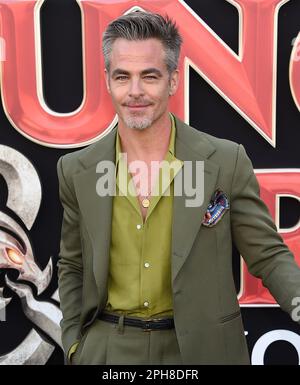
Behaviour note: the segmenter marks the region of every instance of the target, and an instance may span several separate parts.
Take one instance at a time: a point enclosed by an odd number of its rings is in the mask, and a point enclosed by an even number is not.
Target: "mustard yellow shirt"
[[[147,210],[147,215],[144,222],[137,197],[129,193],[136,191],[125,160],[121,155],[121,148],[119,134],[116,135],[116,195],[113,199],[112,228],[110,251],[110,265],[108,285],[108,298],[105,310],[130,316],[147,318],[173,315],[171,276],[171,251],[174,178],[182,166],[182,162],[175,157],[175,142],[176,130],[174,117],[170,115],[172,125],[168,151],[165,156],[164,161],[161,165],[155,185],[150,198],[150,205]]]

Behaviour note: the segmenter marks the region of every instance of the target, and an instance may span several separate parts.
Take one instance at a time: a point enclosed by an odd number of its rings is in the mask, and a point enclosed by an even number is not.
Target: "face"
[[[165,117],[168,113],[168,104],[170,96],[176,92],[178,85],[178,71],[176,70],[171,74],[168,72],[165,60],[165,51],[161,42],[156,39],[149,39],[141,41],[130,41],[120,38],[114,42],[110,58],[110,67],[109,74],[106,70],[106,82],[108,91],[110,94],[120,122],[129,128],[142,130],[147,128]]]

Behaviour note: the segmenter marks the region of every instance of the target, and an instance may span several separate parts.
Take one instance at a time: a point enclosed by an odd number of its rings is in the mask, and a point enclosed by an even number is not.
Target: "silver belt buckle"
[[[147,322],[157,322],[163,320],[163,318],[158,318],[154,319],[147,319],[142,321],[146,322],[146,326],[147,324]],[[143,326],[143,330],[144,332],[153,331],[158,330],[156,329],[151,329],[149,326],[148,328]]]

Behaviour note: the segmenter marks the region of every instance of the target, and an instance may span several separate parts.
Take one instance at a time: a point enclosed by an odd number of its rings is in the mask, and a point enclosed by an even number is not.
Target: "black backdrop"
[[[232,140],[244,145],[252,161],[255,168],[299,168],[300,114],[293,101],[289,86],[288,70],[293,38],[297,36],[300,29],[300,1],[292,0],[279,11],[278,38],[278,66],[277,135],[277,145],[275,149],[269,144],[194,71],[190,69],[190,124],[207,133]],[[41,10],[42,57],[43,65],[44,96],[49,107],[58,112],[71,112],[81,104],[83,94],[82,83],[81,29],[80,10],[75,0],[47,0]],[[37,170],[42,186],[42,198],[40,210],[30,233],[23,227],[30,239],[39,265],[43,270],[51,255],[54,263],[54,274],[50,285],[37,299],[58,304],[51,297],[57,287],[57,274],[56,265],[59,246],[62,209],[59,202],[56,169],[57,160],[61,155],[74,150],[48,148],[32,142],[17,132],[8,121],[0,104],[0,143],[16,149],[26,156]],[[238,14],[236,9],[224,0],[185,0],[189,6],[236,52],[238,47]],[[242,313],[250,351],[260,336],[273,329],[286,329],[300,334],[300,327],[278,308],[243,308]],[[23,313],[19,297],[6,287],[3,295],[14,298],[6,309],[6,322],[0,322],[0,356],[7,353],[20,344],[33,326]],[[298,357],[294,347],[288,343],[279,341],[270,345],[266,352],[265,364],[298,364]],[[281,200],[280,223],[281,227],[291,227],[298,221],[300,214],[300,205],[296,200],[286,198]],[[4,179],[0,176],[0,200],[1,210],[20,222],[14,212],[6,207],[8,192]],[[63,364],[62,350],[57,346],[47,364]],[[239,288],[239,253],[235,250],[233,257],[233,267],[236,278],[237,292]],[[12,280],[16,280],[18,273],[13,270],[2,271],[0,273],[0,287],[5,286],[4,278],[5,273]],[[49,336],[35,326],[45,339],[49,341]],[[36,288],[31,284],[34,295],[37,295]]]

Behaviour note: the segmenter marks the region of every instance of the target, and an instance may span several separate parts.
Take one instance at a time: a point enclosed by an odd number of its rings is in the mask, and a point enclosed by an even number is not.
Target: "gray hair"
[[[111,22],[103,34],[102,43],[102,49],[104,57],[106,69],[109,71],[110,67],[110,56],[113,44],[119,37],[131,41],[144,40],[152,38],[155,38],[161,41],[165,49],[167,70],[170,74],[178,67],[178,63],[182,41],[182,38],[179,33],[177,25],[168,16],[164,17],[159,14],[141,11],[135,11],[120,17]]]

